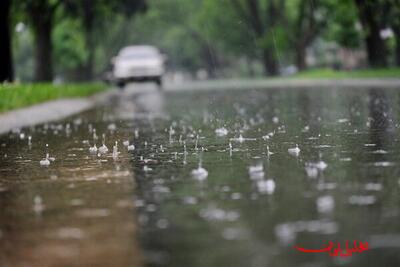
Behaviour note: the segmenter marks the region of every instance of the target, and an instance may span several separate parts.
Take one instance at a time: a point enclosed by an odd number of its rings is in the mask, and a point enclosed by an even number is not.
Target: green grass
[[[363,70],[343,71],[338,71],[330,69],[319,69],[307,70],[294,75],[289,77],[294,78],[320,79],[334,79],[357,78],[400,78],[400,68],[389,68],[385,69],[367,69]]]
[[[90,83],[68,84],[56,85],[44,83],[36,83],[34,84],[0,84],[0,112],[4,112],[10,110],[24,107],[47,101],[62,98],[71,98],[88,96],[107,89],[107,85],[100,83]]]

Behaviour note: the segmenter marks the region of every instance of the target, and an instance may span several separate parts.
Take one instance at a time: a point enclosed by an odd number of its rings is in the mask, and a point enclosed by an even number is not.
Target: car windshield
[[[157,57],[157,53],[155,51],[145,50],[147,51],[142,50],[140,51],[125,51],[127,52],[122,51],[120,55],[121,58],[126,59],[144,59],[155,58]]]

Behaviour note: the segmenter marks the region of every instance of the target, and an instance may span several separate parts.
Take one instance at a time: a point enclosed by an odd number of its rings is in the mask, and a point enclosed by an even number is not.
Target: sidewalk
[[[64,118],[91,108],[97,104],[104,101],[113,95],[117,93],[116,90],[107,90],[107,91],[85,98],[62,99],[58,100],[50,101],[24,108],[11,111],[0,115],[0,135],[13,129],[30,126],[54,120],[59,120]]]

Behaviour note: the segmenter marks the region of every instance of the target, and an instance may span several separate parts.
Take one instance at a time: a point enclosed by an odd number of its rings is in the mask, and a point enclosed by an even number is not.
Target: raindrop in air
[[[134,151],[135,150],[135,146],[132,144],[130,145],[128,145],[127,148],[128,151]]]
[[[323,213],[329,213],[333,211],[334,210],[335,202],[333,197],[328,195],[326,196],[322,196],[317,199],[316,203],[318,212]]]
[[[102,145],[103,146],[99,147],[98,151],[99,149],[100,154],[104,154],[108,152],[108,149],[106,145],[105,144],[105,134],[103,134],[102,137]]]
[[[46,144],[46,157],[39,162],[41,166],[49,166],[50,164],[50,160],[52,161],[56,160],[54,158],[50,158],[49,155],[48,150],[47,152],[48,148],[48,144]]]
[[[275,153],[273,152],[271,152],[268,145],[267,146],[267,157],[269,157]]]
[[[253,141],[257,139],[255,138],[245,138],[240,134],[238,138],[232,138],[229,140],[234,141],[241,143],[243,143],[245,141]]]
[[[220,127],[222,128],[217,128],[215,131],[216,135],[219,136],[226,136],[228,134],[228,130],[224,127]]]
[[[264,171],[263,165],[260,162],[259,164],[252,166],[250,166],[248,170],[250,178],[253,180],[258,180],[263,179],[265,174]]]
[[[94,146],[89,148],[89,152],[92,154],[96,154],[98,150],[97,146],[96,145],[95,143]]]
[[[49,166],[50,164],[50,160],[48,158],[48,154],[46,154],[46,158],[45,158],[40,161],[40,165],[43,166]]]
[[[198,168],[191,171],[191,173],[192,177],[200,181],[201,181],[205,180],[208,176],[208,171],[201,166],[201,162],[200,160]]]
[[[306,164],[305,169],[306,173],[309,178],[316,178],[318,175],[318,168],[313,164]]]
[[[293,156],[297,156],[296,157],[300,154],[300,149],[296,143],[296,147],[292,148],[290,148],[288,149],[288,153]]]
[[[43,203],[42,198],[40,196],[36,195],[34,198],[34,202],[33,209],[35,213],[39,214],[43,211],[45,207]]]
[[[28,145],[30,149],[32,145],[32,137],[30,136],[28,136]]]
[[[118,149],[118,141],[115,141],[115,145],[113,147],[113,153],[112,155],[115,160],[117,158],[119,154]]]
[[[262,193],[269,194],[269,195],[274,193],[275,189],[276,186],[274,181],[271,179],[267,179],[269,180],[261,180],[257,181],[257,187],[259,192]]]

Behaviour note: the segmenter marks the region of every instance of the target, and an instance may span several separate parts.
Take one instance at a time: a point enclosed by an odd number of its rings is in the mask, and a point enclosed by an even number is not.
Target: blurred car
[[[112,62],[113,64],[113,78],[119,87],[123,88],[127,82],[155,81],[160,88],[162,85],[162,77],[165,71],[164,63],[165,61],[165,57],[156,47],[143,45],[141,46],[129,46],[121,49],[117,56],[113,58]]]

